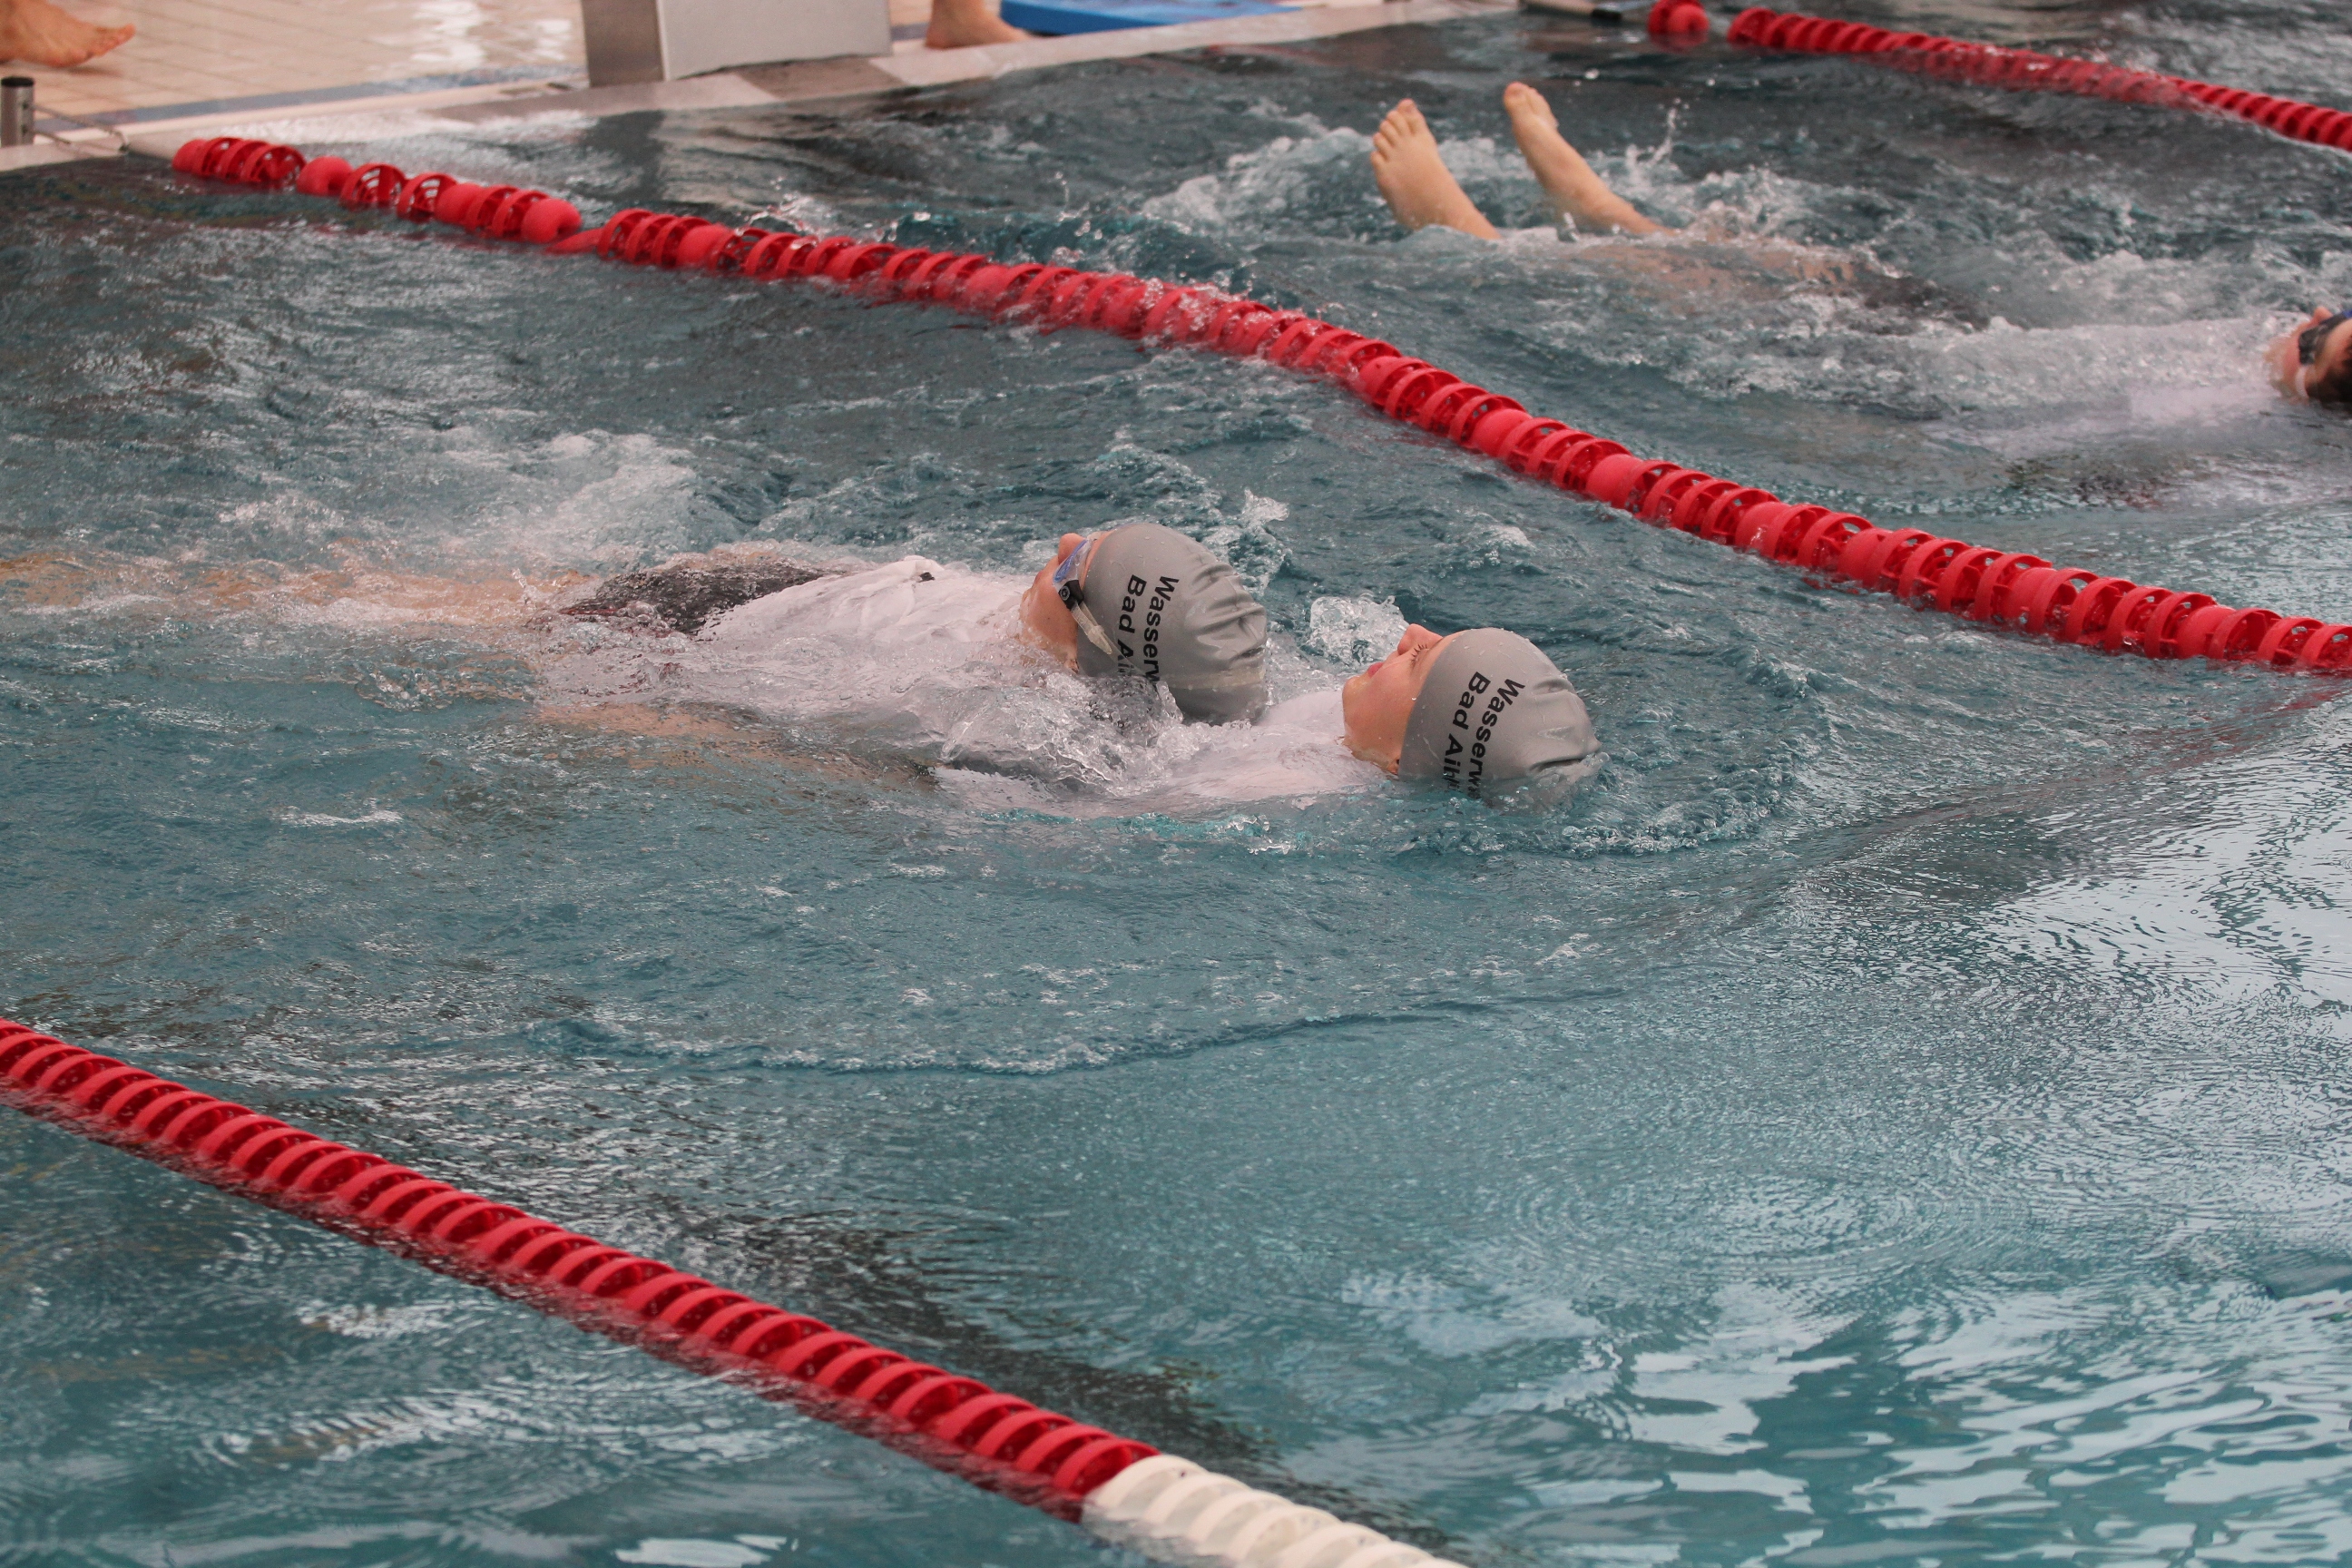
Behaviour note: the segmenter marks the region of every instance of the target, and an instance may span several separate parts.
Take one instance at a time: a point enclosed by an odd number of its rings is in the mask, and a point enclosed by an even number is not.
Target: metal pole
[[[28,145],[34,140],[34,78],[12,76],[0,79],[0,148]]]

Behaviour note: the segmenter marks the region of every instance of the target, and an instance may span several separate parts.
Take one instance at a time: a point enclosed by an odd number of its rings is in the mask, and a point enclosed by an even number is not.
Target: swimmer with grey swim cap
[[[1589,714],[1572,685],[1547,656],[1522,636],[1495,628],[1471,630],[1444,637],[1414,626],[1401,639],[1396,653],[1347,683],[1342,698],[1349,749],[1407,779],[1434,780],[1479,798],[1525,786],[1547,795],[1560,793],[1599,768],[1599,744]]]
[[[1034,633],[1067,658],[1077,673],[1090,677],[1126,676],[1164,685],[1187,721],[1218,723],[1255,720],[1270,701],[1265,674],[1267,616],[1230,566],[1193,540],[1163,524],[1124,524],[1089,537],[1065,536],[1055,563],[1039,574],[1024,604],[1024,619]]]

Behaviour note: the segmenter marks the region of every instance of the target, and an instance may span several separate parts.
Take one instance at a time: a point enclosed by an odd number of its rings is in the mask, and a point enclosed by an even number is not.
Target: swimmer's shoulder
[[[925,556],[909,555],[889,563],[857,566],[833,575],[788,587],[739,606],[714,619],[703,635],[709,639],[827,634],[882,635],[902,628],[909,631],[961,627],[983,617],[1004,595],[1001,579],[946,565]]]

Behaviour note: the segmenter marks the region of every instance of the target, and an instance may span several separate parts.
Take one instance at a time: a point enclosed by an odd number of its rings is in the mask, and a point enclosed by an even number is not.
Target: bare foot
[[[1640,214],[1608,188],[1578,151],[1560,135],[1554,114],[1540,92],[1523,83],[1514,82],[1506,89],[1502,99],[1525,161],[1559,212],[1573,218],[1579,226],[1605,233],[1612,230],[1638,236],[1660,232],[1660,226]]]
[[[1004,23],[985,0],[933,0],[931,16],[925,39],[926,47],[942,49],[1024,41],[1035,36]]]
[[[1433,226],[1448,227],[1486,239],[1497,239],[1497,232],[1465,194],[1443,161],[1433,133],[1412,100],[1404,99],[1391,110],[1375,133],[1370,159],[1377,184],[1398,222],[1412,231]]]
[[[132,37],[135,29],[130,26],[109,27],[82,22],[45,0],[0,0],[0,59],[26,61],[35,65],[60,68],[76,67],[116,47]]]

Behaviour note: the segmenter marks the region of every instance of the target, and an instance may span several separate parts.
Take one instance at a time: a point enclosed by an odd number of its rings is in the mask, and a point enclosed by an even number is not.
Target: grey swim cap
[[[1080,584],[1065,584],[1063,597],[1078,624],[1077,670],[1087,676],[1130,675],[1164,684],[1187,721],[1217,723],[1255,719],[1269,703],[1263,665],[1268,626],[1265,610],[1245,590],[1233,568],[1185,535],[1160,523],[1131,523],[1096,537]]]
[[[1407,779],[1438,779],[1475,797],[1528,779],[1562,790],[1598,769],[1598,742],[1586,709],[1567,677],[1527,638],[1500,629],[1486,628],[1457,633],[1436,655],[1408,719],[1398,773]]]

